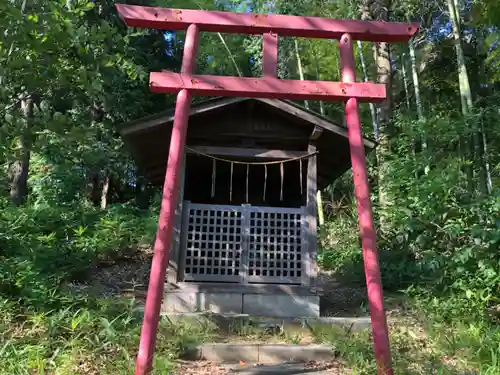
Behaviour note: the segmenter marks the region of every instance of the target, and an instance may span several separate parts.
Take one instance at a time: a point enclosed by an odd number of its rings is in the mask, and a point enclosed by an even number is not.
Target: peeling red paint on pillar
[[[278,69],[278,35],[271,33],[265,33],[263,36],[263,46],[262,67],[262,71],[264,76],[277,77]]]
[[[375,353],[380,375],[393,375],[391,362],[390,347],[387,323],[384,307],[384,302],[378,255],[369,186],[362,132],[357,99],[351,98],[346,101],[345,108],[353,174],[354,190],[357,203],[358,218],[361,235],[364,264],[371,318]],[[342,81],[350,83],[356,81],[356,66],[353,51],[353,42],[350,34],[344,34],[340,40],[340,53],[342,65]]]
[[[155,349],[157,332],[160,316],[160,311],[163,298],[165,278],[170,256],[172,237],[175,218],[175,210],[178,198],[178,187],[180,182],[181,170],[191,102],[191,93],[184,89],[179,92],[177,96],[175,115],[170,143],[168,161],[165,178],[157,232],[154,247],[154,251],[151,269],[140,339],[139,350],[136,362],[135,375],[147,375],[151,370]],[[190,25],[187,31],[182,66],[182,74],[191,75],[195,68],[199,35],[199,28],[195,25]]]

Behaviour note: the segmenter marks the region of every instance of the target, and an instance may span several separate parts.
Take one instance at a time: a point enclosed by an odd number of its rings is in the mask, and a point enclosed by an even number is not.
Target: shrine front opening
[[[324,188],[350,167],[347,130],[319,115],[290,102],[270,99],[218,98],[199,103],[191,108],[175,229],[163,310],[180,312],[207,311],[286,317],[319,316],[319,292],[315,287],[317,248],[316,216],[317,212],[316,193],[318,188]],[[125,125],[119,130],[133,153],[140,169],[153,184],[162,185],[162,174],[167,158],[163,144],[169,140],[173,116],[167,111]],[[365,138],[365,147],[370,150],[375,144]]]
[[[184,281],[246,283],[301,284],[309,263],[307,240],[306,198],[302,163],[307,163],[306,158],[273,160],[266,157],[242,157],[242,149],[233,150],[234,156],[219,156],[196,153],[193,148],[188,148],[184,194],[184,207],[186,218],[182,231],[180,254]]]

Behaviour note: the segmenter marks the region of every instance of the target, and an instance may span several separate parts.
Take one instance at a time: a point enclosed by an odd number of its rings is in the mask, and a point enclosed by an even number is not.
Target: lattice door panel
[[[186,204],[188,211],[187,222],[185,226],[184,275],[184,281],[217,281],[236,282],[241,281],[241,273],[240,273],[244,239],[242,233],[242,217],[243,207],[196,204]]]
[[[303,271],[303,249],[304,245],[303,228],[303,211],[296,209],[248,207],[249,221],[249,232],[247,256],[247,266],[246,278],[248,282],[257,283],[300,283]]]

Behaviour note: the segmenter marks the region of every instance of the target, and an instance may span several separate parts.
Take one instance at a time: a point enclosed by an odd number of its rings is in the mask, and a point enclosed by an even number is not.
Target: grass
[[[18,304],[5,300],[0,302],[0,374],[18,375],[31,374],[84,375],[97,374],[108,375],[133,373],[142,316],[134,302],[129,300],[87,300],[84,305],[81,301],[56,311],[20,313]],[[419,318],[418,312],[407,309],[405,315],[391,318],[390,329],[393,362],[396,374],[407,375],[442,374],[460,374],[495,375],[500,374],[500,327],[460,322],[444,324]],[[163,318],[159,329],[153,375],[171,373],[181,352],[188,346],[210,341],[272,342],[295,343],[303,342],[304,334],[287,328],[275,330],[259,327],[253,322],[234,322],[224,329],[209,319],[171,321]],[[346,367],[352,369],[351,374],[376,374],[370,331],[353,332],[348,329],[323,325],[314,325],[310,329],[308,342],[327,343],[335,346]]]
[[[399,307],[399,311],[393,311],[389,320],[390,337],[393,365],[396,374],[405,375],[443,374],[456,375],[500,375],[500,327],[484,324],[459,322],[444,324],[427,318],[414,307],[400,298],[392,297]],[[228,337],[233,341],[240,339],[246,342],[256,341],[260,342],[297,344],[302,343],[317,343],[330,344],[336,348],[346,367],[352,369],[352,374],[376,374],[376,369],[371,332],[366,330],[356,332],[348,328],[322,324],[316,324],[304,329],[293,325],[285,325],[276,330],[263,329],[252,320],[238,322],[231,325]]]
[[[389,326],[392,358],[395,374],[406,375],[442,374],[457,375],[500,375],[500,327],[484,324],[456,322],[444,325],[436,322],[423,319],[414,313],[396,318],[390,320]],[[332,344],[338,351],[339,355],[345,361],[347,366],[353,370],[352,374],[376,374],[376,364],[374,356],[371,332],[367,330],[359,332],[351,332],[347,329],[323,325],[317,325],[311,329],[316,342]]]
[[[0,306],[1,321],[0,326],[1,343],[0,350],[0,374],[10,375],[39,374],[56,374],[60,375],[79,374],[97,374],[101,375],[114,374],[132,374],[140,330],[141,317],[134,304],[119,301],[97,302],[94,306],[85,308],[70,305],[66,308],[59,311],[46,312],[16,313],[16,305],[3,300]],[[181,351],[188,345],[200,343],[211,338],[213,332],[211,327],[203,324],[187,324],[183,322],[172,323],[165,319],[160,324],[153,375],[170,373]]]

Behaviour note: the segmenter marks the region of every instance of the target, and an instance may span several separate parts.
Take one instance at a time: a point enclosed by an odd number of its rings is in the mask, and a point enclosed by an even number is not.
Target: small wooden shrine
[[[325,187],[350,168],[351,163],[346,128],[290,102],[270,99],[218,98],[193,105],[190,113],[177,216],[168,275],[168,284],[163,306],[165,311],[194,311],[203,310],[273,316],[319,316],[319,297],[315,288],[317,240],[316,223],[317,210],[316,197],[317,190]],[[132,153],[141,172],[155,185],[162,186],[168,157],[168,148],[174,115],[173,110],[157,114],[123,125],[119,130]],[[364,139],[365,148],[374,148],[374,142]]]

